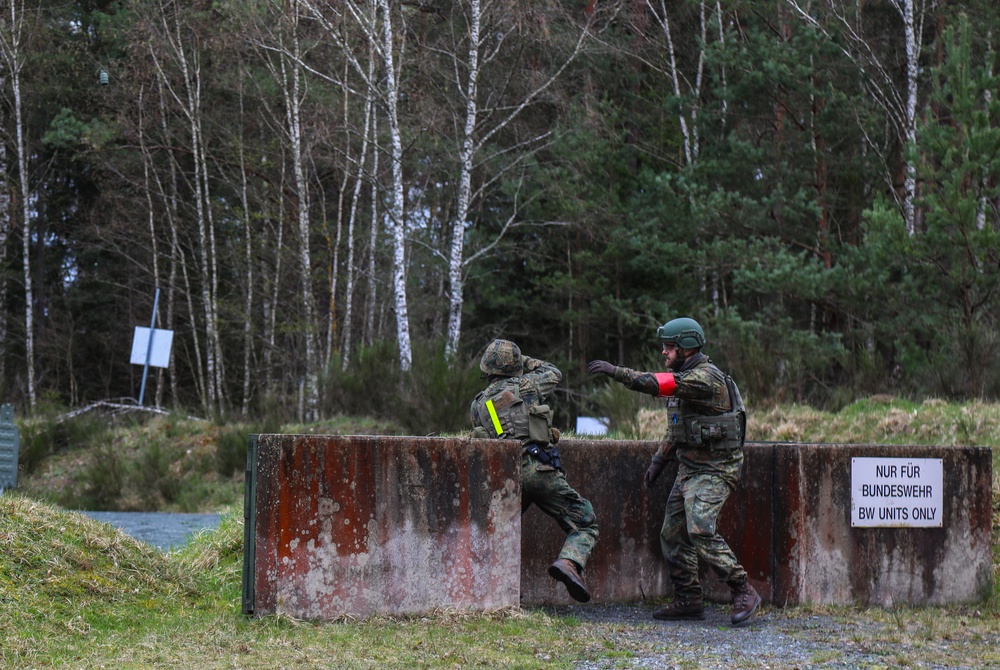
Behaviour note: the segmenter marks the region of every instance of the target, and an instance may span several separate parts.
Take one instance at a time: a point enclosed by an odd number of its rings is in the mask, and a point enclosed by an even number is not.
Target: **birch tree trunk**
[[[244,116],[243,95],[243,83],[246,73],[241,71],[240,76],[239,101],[241,119],[239,137],[239,164],[241,180],[240,196],[243,213],[246,270],[245,274],[244,325],[243,329],[244,341],[242,399],[241,412],[244,417],[249,415],[251,392],[251,367],[253,343],[252,336],[252,323],[254,286],[252,234],[244,142],[242,117]]]
[[[265,320],[265,338],[267,345],[264,356],[266,376],[265,388],[270,390],[276,388],[274,354],[276,350],[277,326],[277,315],[279,300],[279,292],[281,284],[283,253],[274,254],[275,262],[271,278],[271,293],[266,296],[263,307]],[[279,250],[283,249],[284,243],[285,215],[285,207],[278,205],[278,217],[275,234],[273,248]],[[282,169],[280,185],[283,192],[285,181],[285,161],[281,160]]]
[[[906,148],[915,148],[917,143],[916,111],[917,107],[917,80],[919,68],[920,43],[914,20],[914,0],[901,0],[900,9],[903,18],[907,68],[906,75],[905,138]],[[912,160],[906,160],[905,165],[903,212],[907,230],[912,236],[916,231],[917,224],[914,203],[916,192],[916,166]]]
[[[31,235],[31,207],[26,139],[21,83],[21,72],[25,58],[23,51],[24,3],[11,0],[7,11],[10,21],[8,26],[0,25],[0,49],[10,77],[13,96],[15,131],[20,197],[20,214],[22,227],[23,255],[22,267],[25,292],[25,325],[26,391],[30,410],[34,411],[36,404],[34,353],[34,301],[30,257]]]
[[[412,358],[407,301],[405,243],[406,230],[402,162],[403,158],[402,141],[398,110],[399,91],[397,66],[394,55],[395,49],[395,33],[389,0],[377,0],[382,19],[383,63],[386,86],[386,98],[391,147],[392,198],[389,212],[386,217],[386,225],[391,235],[393,250],[392,282],[394,298],[400,369],[405,373],[411,369]]]
[[[361,189],[365,179],[365,172],[364,167],[367,155],[374,109],[373,91],[368,89],[365,104],[365,114],[362,133],[362,143],[357,162],[357,175],[352,196],[350,212],[348,218],[348,257],[346,267],[347,272],[345,294],[344,328],[341,365],[342,370],[347,370],[350,364],[351,350],[353,310],[354,279],[356,274],[354,265],[355,253],[354,231]],[[369,61],[369,79],[374,78],[374,71],[375,61],[372,57]],[[373,182],[376,176],[372,174]],[[373,222],[378,220],[373,216]]]
[[[327,273],[328,285],[328,318],[326,342],[322,356],[324,368],[328,367],[332,358],[336,345],[338,326],[336,306],[336,301],[339,279],[339,257],[343,234],[344,203],[350,180],[350,145],[349,140],[345,147],[345,168],[343,172],[343,178],[338,189],[336,224],[336,232],[332,237],[329,230],[328,218],[324,217],[329,256]],[[345,109],[344,117],[347,121],[346,106],[347,98],[345,94]],[[326,212],[325,199],[321,211]],[[322,197],[323,191],[319,191]]]
[[[987,212],[990,206],[990,200],[987,195],[989,178],[987,174],[980,177],[980,188],[983,194],[979,198],[976,217],[976,229],[981,231],[985,229],[987,217]],[[989,79],[993,81],[995,52],[993,48],[993,32],[991,28],[987,33],[986,45],[988,45],[984,57],[985,66]],[[995,92],[988,88],[983,93],[985,106],[989,108]],[[0,300],[0,305],[4,304]]]
[[[183,262],[178,225],[178,170],[175,156],[171,151],[168,155],[169,178],[170,189],[167,193],[157,172],[153,173],[157,183],[158,193],[163,201],[165,214],[170,232],[170,271],[167,289],[166,312],[166,327],[173,330],[175,304],[178,287],[178,277],[179,265]],[[170,137],[166,108],[166,98],[162,80],[157,81],[160,116],[160,128],[165,140]],[[176,347],[171,347],[168,364],[172,403],[176,408],[178,397],[177,376],[175,364],[176,358]],[[194,337],[195,351],[199,351],[197,330],[192,320],[192,333]],[[158,387],[157,396],[157,406],[162,406],[162,396]],[[201,357],[198,353],[196,362],[200,367]],[[200,368],[195,378],[201,378]]]
[[[475,133],[478,109],[479,51],[481,47],[480,32],[481,7],[480,0],[471,0],[470,7],[467,63],[468,71],[465,89],[466,109],[463,138],[459,153],[459,173],[456,215],[452,233],[452,241],[448,259],[449,293],[449,314],[445,355],[449,361],[453,359],[459,345],[464,301],[464,287],[463,270],[465,234],[471,197],[471,181],[474,156],[477,148],[475,144]]]
[[[177,11],[176,7],[169,9],[161,4],[162,37],[182,75],[183,95],[175,91],[156,50],[150,44],[150,52],[162,83],[183,112],[189,124],[194,173],[193,180],[199,245],[201,291],[205,321],[206,341],[204,386],[205,390],[205,412],[213,414],[224,405],[222,377],[221,342],[218,330],[218,307],[216,301],[218,282],[215,237],[211,213],[211,201],[208,189],[208,160],[202,132],[201,107],[201,69],[196,49],[191,63],[184,46],[184,34],[179,15],[173,15],[173,27],[170,26],[168,12]]]
[[[144,103],[144,89],[140,87],[138,103],[139,116],[138,121],[138,136],[143,162],[144,192],[145,190],[152,263],[153,286],[158,290],[160,286],[159,257],[158,242],[155,223],[156,215],[153,198],[153,191],[150,165],[151,157],[146,144],[145,134]],[[157,372],[157,388],[154,403],[158,408],[162,395],[162,369]]]
[[[697,162],[699,151],[698,102],[700,96],[704,69],[704,49],[707,44],[707,24],[704,0],[699,3],[701,47],[698,57],[696,71],[690,91],[682,90],[682,81],[690,81],[680,71],[677,62],[677,56],[674,44],[670,19],[668,14],[665,0],[659,0],[658,6],[654,6],[652,0],[646,0],[647,6],[662,30],[666,46],[667,66],[666,74],[671,84],[674,95],[679,101],[687,94],[692,101],[685,114],[683,105],[677,116],[683,140],[685,165],[692,166]]]
[[[0,267],[5,267],[7,256],[7,248],[13,220],[12,202],[8,177],[9,171],[6,142],[0,141]],[[0,273],[0,385],[4,384],[6,376],[5,362],[7,347],[7,300],[8,284],[6,273]],[[7,131],[5,110],[0,109],[0,135],[6,135]],[[4,89],[6,81],[6,76],[0,76],[0,90]]]
[[[854,1],[842,0],[826,0],[822,4],[830,13],[837,26],[838,37],[834,37],[817,15],[811,3],[804,3],[800,0],[784,0],[802,19],[833,42],[839,44],[847,40],[843,52],[865,77],[865,85],[885,112],[903,146],[901,165],[903,176],[903,193],[899,203],[907,230],[912,236],[918,228],[914,203],[916,196],[916,167],[906,155],[917,147],[916,122],[918,101],[921,45],[927,0],[892,0],[892,5],[898,10],[903,26],[903,44],[906,58],[905,91],[899,91],[895,76],[890,66],[880,60],[874,45],[866,40],[860,26],[860,5]],[[889,175],[890,185],[896,190],[895,175]]]
[[[397,44],[396,34],[405,35],[402,19],[394,19],[389,0],[373,0],[373,4],[367,9],[351,1],[339,3],[318,3],[311,0],[297,0],[324,29],[327,34],[340,49],[355,72],[383,102],[389,127],[389,140],[391,163],[391,194],[384,220],[392,245],[392,284],[400,369],[407,373],[412,367],[412,354],[406,282],[406,233],[405,200],[402,165],[403,157],[402,134],[398,110],[400,62],[396,58],[397,52],[402,52],[401,45]],[[378,80],[370,79],[354,51],[356,38],[342,34],[346,22],[358,28],[378,57],[381,65]],[[326,12],[333,12],[333,19]]]
[[[372,159],[371,208],[368,252],[368,282],[367,305],[365,321],[364,341],[367,346],[371,346],[375,338],[375,315],[377,292],[376,255],[379,215],[379,185],[378,181],[379,159],[380,153],[376,144],[373,148]],[[372,129],[373,145],[378,135],[378,115],[372,114]]]
[[[299,242],[300,297],[303,309],[305,356],[304,378],[302,388],[305,420],[316,420],[318,411],[318,378],[315,334],[316,334],[311,278],[312,274],[309,243],[310,235],[310,198],[309,181],[306,174],[301,121],[301,109],[302,97],[301,82],[302,78],[300,44],[297,33],[298,19],[298,5],[294,3],[290,35],[293,58],[282,58],[281,65],[283,92],[286,108],[287,131],[290,142],[297,197],[297,227]]]
[[[480,128],[480,108],[478,89],[482,66],[496,57],[504,46],[504,32],[490,24],[484,29],[483,22],[488,17],[493,18],[488,9],[495,9],[488,2],[486,9],[480,0],[470,0],[468,20],[468,48],[464,56],[465,81],[455,81],[457,89],[465,100],[465,115],[458,153],[456,211],[450,247],[447,254],[449,289],[449,310],[445,356],[451,360],[459,348],[464,300],[464,275],[466,268],[496,244],[514,222],[513,215],[502,228],[495,242],[472,254],[465,254],[465,234],[474,224],[469,219],[469,213],[473,200],[480,194],[474,193],[471,186],[474,166],[485,145],[518,117],[541,95],[552,86],[582,51],[589,32],[590,18],[581,30],[573,49],[552,74],[507,107],[508,113]],[[542,141],[549,133],[545,133],[524,143],[523,148]],[[482,38],[487,34],[491,35],[491,42]]]
[[[211,353],[214,366],[214,375],[211,381],[216,403],[220,412],[226,407],[224,360],[221,342],[218,299],[219,289],[218,257],[209,174],[209,160],[207,146],[203,132],[200,93],[201,89],[200,74],[200,62],[196,71],[198,78],[198,83],[194,90],[196,94],[195,101],[197,133],[197,152],[195,158],[201,163],[200,175],[203,182],[204,211],[205,215],[205,230],[208,241],[209,264],[208,273],[211,282],[208,294],[208,302],[206,306],[206,315],[210,317],[211,327],[206,334],[208,349]]]

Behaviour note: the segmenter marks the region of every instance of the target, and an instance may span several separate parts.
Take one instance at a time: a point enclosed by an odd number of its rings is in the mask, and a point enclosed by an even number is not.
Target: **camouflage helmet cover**
[[[671,343],[685,349],[699,349],[707,342],[703,330],[698,322],[690,318],[676,318],[659,327],[657,331],[657,337],[664,343]]]
[[[487,346],[480,362],[480,370],[487,375],[516,376],[522,373],[521,351],[515,343],[508,340],[496,339]]]

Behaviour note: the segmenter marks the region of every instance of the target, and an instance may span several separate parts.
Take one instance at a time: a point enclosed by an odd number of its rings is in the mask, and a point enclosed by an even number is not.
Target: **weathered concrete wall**
[[[485,610],[517,604],[571,603],[564,587],[547,576],[547,567],[556,557],[565,536],[554,520],[534,508],[520,516],[519,447],[502,441],[399,437],[260,436],[255,490],[248,489],[257,518],[248,531],[247,549],[254,566],[244,576],[244,610],[256,614],[281,612],[305,619],[387,613],[411,613],[446,607]],[[765,601],[778,604],[941,604],[982,600],[992,592],[991,517],[992,458],[989,448],[748,443],[742,481],[725,506],[718,525]],[[671,589],[658,540],[668,489],[664,481],[647,490],[642,478],[657,444],[653,442],[566,439],[559,443],[569,483],[595,506],[601,535],[585,574],[594,602],[625,602],[670,595]],[[941,528],[851,528],[851,458],[859,457],[942,458],[944,473],[943,519]],[[728,603],[730,593],[714,574],[702,573],[707,598]]]
[[[643,475],[657,446],[654,442],[565,439],[558,444],[569,484],[593,504],[598,520],[600,537],[585,571],[585,578],[594,602],[628,602],[661,595],[670,589],[658,539],[666,502],[666,486],[662,483],[648,490],[643,481]],[[573,603],[562,584],[552,579],[547,573],[548,565],[557,558],[565,536],[555,520],[533,507],[523,515],[521,546],[521,599],[524,604]]]
[[[879,605],[902,603],[931,605],[980,601],[992,592],[991,518],[992,453],[988,447],[958,447],[774,444],[774,516],[781,521],[774,538],[773,600],[779,603],[857,603]],[[851,458],[872,457],[912,459],[939,458],[943,461],[943,516],[940,528],[868,528],[851,526]]]
[[[992,460],[989,448],[949,448],[908,446],[747,443],[742,483],[726,502],[718,526],[764,600],[786,606],[803,603],[884,605],[890,603],[936,604],[978,601],[992,592],[991,511]],[[659,533],[668,489],[662,482],[648,491],[641,480],[656,445],[652,442],[565,440],[559,444],[569,483],[594,505],[602,533],[585,574],[595,602],[624,601],[671,595],[671,589],[659,545]],[[944,517],[942,528],[851,528],[851,459],[858,456],[944,459]],[[571,603],[563,588],[547,575],[545,568],[556,557],[564,535],[554,521],[535,509],[522,517],[521,600],[525,604]],[[728,603],[730,590],[705,568],[701,577],[708,599]]]
[[[520,527],[519,448],[514,444],[458,439],[261,435],[257,442],[253,498],[256,518],[247,531],[250,565],[244,576],[244,611],[256,615],[281,613],[304,619],[328,619],[351,615],[418,613],[438,608],[489,610],[518,604]]]

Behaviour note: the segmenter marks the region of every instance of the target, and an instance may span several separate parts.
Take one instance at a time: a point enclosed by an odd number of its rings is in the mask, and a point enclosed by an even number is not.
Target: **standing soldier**
[[[701,350],[706,341],[702,327],[692,318],[679,318],[667,322],[657,330],[668,372],[640,372],[599,360],[589,362],[588,372],[608,375],[631,390],[667,398],[669,430],[643,478],[650,488],[668,463],[676,473],[668,498],[660,539],[675,594],[673,603],[652,613],[654,618],[665,620],[698,620],[704,618],[703,592],[699,578],[698,559],[705,561],[731,588],[733,604],[731,623],[737,626],[747,623],[762,600],[749,582],[747,574],[726,542],[717,532],[717,518],[726,500],[739,481],[743,462],[742,448],[745,436],[746,412],[738,389],[730,376],[719,370]]]
[[[532,503],[556,520],[567,535],[558,557],[548,569],[549,575],[564,584],[570,596],[579,602],[587,602],[592,598],[583,580],[583,572],[598,535],[597,521],[591,503],[582,497],[567,483],[556,444],[559,436],[558,430],[552,427],[553,411],[543,401],[562,379],[562,373],[550,363],[522,355],[517,345],[511,341],[498,339],[488,345],[481,359],[480,366],[488,381],[488,387],[476,396],[470,407],[474,438],[516,439],[523,445],[521,467],[522,515]]]

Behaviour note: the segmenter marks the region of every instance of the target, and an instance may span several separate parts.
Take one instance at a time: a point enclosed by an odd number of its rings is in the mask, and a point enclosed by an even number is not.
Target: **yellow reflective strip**
[[[485,405],[490,415],[496,433],[498,437],[504,433],[498,416],[494,407],[492,399],[486,401]]]

